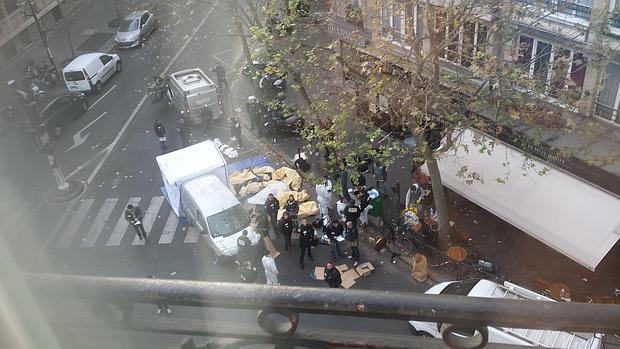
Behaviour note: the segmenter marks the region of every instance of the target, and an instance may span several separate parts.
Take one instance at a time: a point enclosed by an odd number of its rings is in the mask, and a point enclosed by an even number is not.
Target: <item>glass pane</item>
[[[582,89],[585,77],[587,60],[584,54],[579,52],[575,52],[574,55],[571,70],[570,76],[575,88]]]
[[[536,53],[534,60],[534,71],[533,75],[535,77],[543,82],[546,82],[547,76],[549,69],[550,56],[552,47],[550,44],[538,41]]]
[[[527,37],[522,35],[519,39],[519,52],[517,60],[518,64],[522,66],[528,70],[531,63],[532,53],[533,42],[533,38]]]

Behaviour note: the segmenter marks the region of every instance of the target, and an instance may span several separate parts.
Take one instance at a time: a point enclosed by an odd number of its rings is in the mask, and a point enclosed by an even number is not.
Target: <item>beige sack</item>
[[[274,179],[283,181],[288,184],[291,189],[295,191],[299,191],[301,187],[301,178],[297,171],[293,169],[286,167],[281,167],[274,172]]]
[[[279,202],[280,207],[284,207],[290,195],[294,195],[293,196],[298,203],[301,203],[306,201],[309,200],[310,196],[305,190],[301,191],[288,191],[278,194],[277,198]]]
[[[427,280],[428,272],[428,264],[427,259],[423,254],[416,253],[413,257],[412,276],[415,280],[419,282],[423,282]]]

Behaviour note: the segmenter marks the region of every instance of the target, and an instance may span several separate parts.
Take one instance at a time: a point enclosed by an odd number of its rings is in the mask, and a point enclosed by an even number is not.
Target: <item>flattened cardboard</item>
[[[355,270],[360,276],[365,277],[369,276],[372,272],[372,270],[366,265],[359,265]]]
[[[355,280],[352,278],[346,278],[348,279],[343,279],[341,283],[341,287],[345,288],[346,289],[350,288],[355,284]]]
[[[324,280],[324,267],[315,267],[314,273],[316,281],[317,280]]]
[[[357,266],[360,267],[367,266],[371,271],[376,269],[374,267],[371,263],[372,262],[364,262],[366,263],[362,263]]]
[[[336,269],[342,274],[348,270],[348,266],[345,264],[341,264],[343,265],[336,266]]]
[[[353,269],[352,269],[343,273],[341,278],[343,279],[341,280],[350,279],[355,280],[359,278],[361,276]]]

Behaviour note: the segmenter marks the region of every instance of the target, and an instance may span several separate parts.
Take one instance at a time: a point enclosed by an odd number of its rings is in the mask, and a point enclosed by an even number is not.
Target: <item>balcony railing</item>
[[[597,332],[614,332],[620,329],[620,306],[569,302],[545,302],[543,307],[539,301],[473,298],[468,297],[398,292],[335,289],[175,280],[160,280],[131,278],[52,275],[33,275],[29,277],[30,288],[41,298],[81,300],[94,303],[93,310],[100,309],[99,317],[108,314],[107,322],[115,320],[127,324],[127,329],[216,337],[237,338],[242,348],[249,343],[275,343],[278,348],[292,348],[296,346],[319,348],[352,347],[359,348],[441,348],[447,345],[452,348],[464,348],[467,340],[455,334],[458,330],[473,329],[480,331],[483,343],[478,343],[477,348],[506,348],[506,345],[486,344],[487,325],[517,328],[552,329],[592,333]],[[366,318],[431,321],[435,323],[452,324],[444,333],[444,340],[414,337],[409,335],[382,334],[365,331],[341,331],[337,328],[308,330],[300,322],[300,313],[361,317]],[[201,320],[164,319],[140,322],[140,317],[131,315],[134,303],[162,303],[170,305],[258,310],[257,322],[262,332],[251,326],[234,325]],[[77,323],[66,323],[67,326],[89,326],[82,321]],[[59,319],[53,317],[50,321],[68,322],[67,318]],[[278,322],[274,320],[274,315],[286,320]],[[225,348],[237,348],[231,344]]]
[[[589,20],[591,15],[592,8],[589,6],[582,5],[569,0],[542,0],[542,2],[545,6],[551,13],[556,14],[570,15],[571,16],[582,19]],[[522,3],[530,5],[534,5],[538,2],[534,0],[518,0]]]

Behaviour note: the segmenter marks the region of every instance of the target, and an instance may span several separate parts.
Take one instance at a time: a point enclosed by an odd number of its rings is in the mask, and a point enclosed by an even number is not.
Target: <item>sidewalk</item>
[[[456,223],[459,231],[467,232],[472,240],[472,248],[478,252],[482,259],[500,267],[500,273],[513,282],[536,291],[542,292],[533,281],[539,277],[552,283],[560,282],[569,286],[577,299],[588,295],[613,296],[615,287],[620,287],[620,275],[617,271],[617,267],[620,263],[620,253],[617,245],[603,261],[594,273],[582,267],[568,258],[505,222],[453,192],[447,190],[450,213],[450,219]],[[239,119],[244,123],[246,135],[254,136],[249,129],[249,119],[245,112],[245,102],[252,91],[251,86],[240,73],[231,88],[232,110],[240,111]],[[401,185],[400,199],[404,198],[410,178],[410,163],[406,158],[399,158],[388,170],[388,187],[393,186],[398,180]],[[286,137],[278,140],[276,145],[263,143],[281,159],[291,164],[298,147],[303,147],[306,143],[299,137]],[[456,274],[439,268],[429,268],[429,274],[436,282],[456,279]],[[434,257],[429,257],[429,264],[437,264],[440,260]],[[289,90],[288,102],[294,102],[294,94]],[[312,171],[316,171],[316,163],[311,156]],[[368,244],[366,250],[370,253],[375,253]],[[369,229],[368,235],[373,236],[375,232]],[[308,188],[311,194],[314,188]],[[363,241],[369,241],[366,235]]]

